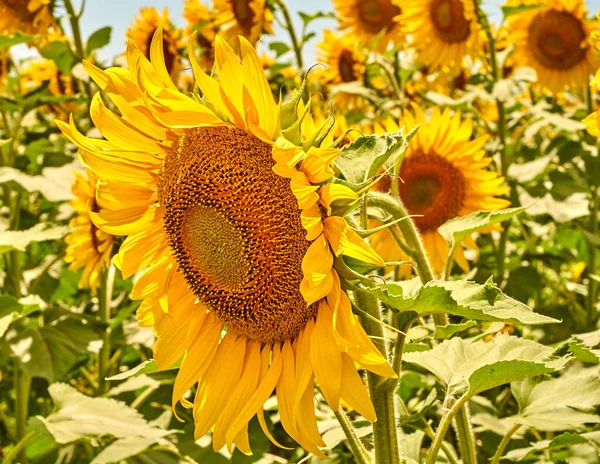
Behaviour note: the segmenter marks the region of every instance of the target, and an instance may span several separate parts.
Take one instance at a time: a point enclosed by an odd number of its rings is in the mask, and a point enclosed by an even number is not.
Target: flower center
[[[165,63],[166,68],[171,75],[174,73],[176,64],[177,52],[177,48],[175,39],[169,31],[163,29],[163,51]],[[150,53],[151,45],[156,29],[148,37],[145,47],[144,54],[146,58],[150,59]]]
[[[390,2],[392,0],[359,0],[357,5],[358,7],[358,15],[362,23],[362,27],[371,33],[376,34],[384,29],[391,30],[395,26],[394,17],[400,14],[400,8]]]
[[[36,10],[30,12],[29,5],[29,0],[0,0],[0,6],[4,6],[10,9],[11,13],[23,21],[28,22],[33,22],[34,18],[35,18]]]
[[[401,198],[410,213],[419,216],[414,218],[415,223],[421,232],[435,230],[449,220],[458,216],[465,200],[465,182],[464,177],[460,171],[444,158],[436,154],[427,154],[417,153],[403,160],[400,172],[399,189]]]
[[[435,28],[437,34],[443,41],[451,43],[456,42],[462,42],[466,40],[470,33],[470,22],[465,18],[462,0],[432,0],[430,7],[430,16]]]
[[[236,127],[194,128],[180,138],[179,145],[167,155],[159,181],[159,200],[165,209],[165,229],[176,260],[189,286],[198,298],[212,309],[230,331],[267,344],[294,338],[317,311],[317,304],[307,306],[299,290],[303,275],[301,263],[310,243],[305,239],[306,233],[302,226],[297,201],[290,189],[290,180],[276,175],[273,170],[272,147]]]
[[[354,66],[356,62],[351,51],[347,49],[343,49],[340,54],[338,67],[340,75],[342,82],[350,82],[358,80],[354,72]]]
[[[252,28],[254,21],[254,10],[250,7],[251,0],[230,0],[233,12],[234,15],[237,21],[242,27],[244,29],[248,31]]]
[[[583,45],[586,38],[586,34],[581,21],[568,12],[552,10],[547,10],[536,15],[529,26],[528,45],[535,59],[546,68],[561,70],[570,69],[584,59],[586,54],[586,49]]]

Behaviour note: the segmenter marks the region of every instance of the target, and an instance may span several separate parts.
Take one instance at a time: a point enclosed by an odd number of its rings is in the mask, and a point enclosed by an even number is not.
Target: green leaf
[[[43,301],[36,295],[31,295],[23,297],[18,300],[12,296],[8,295],[0,295],[0,337],[3,337],[11,323],[12,323],[36,311],[42,310],[44,305]]]
[[[504,19],[512,15],[527,11],[541,8],[541,5],[519,5],[515,6],[502,6],[501,8]]]
[[[64,444],[71,443],[84,438],[96,438],[106,436],[112,436],[116,438],[139,437],[150,439],[155,442],[172,433],[172,431],[162,429],[147,422],[140,413],[123,402],[107,398],[90,398],[79,392],[72,387],[63,383],[56,383],[49,386],[48,391],[54,403],[54,411],[47,417],[36,416],[34,425],[36,429],[49,432],[58,444]]]
[[[86,56],[89,56],[93,50],[104,47],[109,44],[111,37],[112,28],[109,26],[96,30],[88,39],[86,49]]]
[[[407,146],[407,137],[405,137],[402,130],[397,132],[381,135],[368,135],[359,138],[343,149],[335,162],[337,167],[341,172],[347,181],[355,185],[363,183],[373,178],[389,159],[392,162],[400,162],[403,154]]]
[[[459,243],[465,238],[480,229],[502,222],[515,216],[523,212],[527,207],[521,207],[517,208],[511,208],[494,211],[481,211],[453,219],[445,223],[438,229],[442,236],[450,243]]]
[[[83,357],[87,354],[89,344],[99,338],[98,334],[89,326],[74,319],[66,319],[42,328],[30,327],[22,331],[13,339],[9,340],[11,351],[20,359],[24,371],[33,377],[39,377],[47,379],[50,383],[65,376],[70,369]]]
[[[277,58],[291,50],[290,47],[286,44],[282,42],[271,42],[269,45],[269,49],[275,52]]]
[[[145,374],[149,374],[161,371],[158,366],[155,360],[150,359],[129,370],[108,378],[108,380],[114,381],[115,380],[124,380],[134,376]],[[168,370],[178,369],[180,367],[182,360],[179,360],[172,366],[166,369],[161,370],[163,371]]]
[[[470,320],[465,322],[457,324],[450,324],[443,326],[435,326],[435,339],[450,339],[456,334],[477,326],[477,322]]]
[[[62,239],[71,229],[66,226],[59,226],[46,223],[41,223],[29,229],[24,231],[7,231],[0,233],[0,254],[13,250],[24,251],[31,243]]]
[[[129,436],[115,441],[105,448],[92,460],[90,464],[110,464],[119,462],[123,462],[128,458],[138,455],[157,442],[158,440],[152,437],[133,436]]]
[[[4,50],[15,45],[28,42],[32,42],[35,38],[34,36],[18,32],[10,36],[0,35],[0,50]]]
[[[460,280],[456,281],[431,281],[417,291],[412,290],[412,296],[404,295],[403,285],[396,283],[389,283],[384,287],[369,287],[359,284],[359,288],[376,296],[389,306],[399,311],[414,311],[420,315],[440,313],[446,313],[471,319],[486,321],[500,321],[527,324],[536,324],[555,323],[560,321],[534,312],[524,304],[507,296],[490,280],[482,285],[469,281]]]
[[[572,354],[576,359],[582,362],[591,363],[596,365],[600,364],[600,329],[592,332],[581,334],[574,334],[571,339],[567,340],[560,345],[556,350],[556,355],[564,355],[568,353]]]
[[[41,175],[28,175],[12,167],[4,167],[0,168],[0,184],[9,182],[16,184],[27,192],[39,192],[49,201],[55,202],[68,200],[72,198],[71,187],[74,181],[74,164],[69,164],[56,168],[44,168]]]
[[[304,25],[304,27],[306,27],[313,21],[320,18],[333,18],[335,17],[333,13],[331,12],[326,12],[318,11],[316,12],[311,14],[303,12],[298,13],[302,20]]]
[[[489,342],[467,340],[456,338],[446,341],[425,352],[406,353],[404,357],[405,361],[416,365],[434,374],[447,389],[447,394],[456,397],[464,395],[471,397],[489,389],[521,379],[552,372],[562,368],[569,359],[554,357],[552,349],[533,341],[510,336],[501,333]]]
[[[536,456],[543,456],[543,453],[548,450],[555,452],[576,445],[588,444],[592,445],[590,455],[597,459],[597,447],[600,446],[600,432],[596,431],[580,434],[568,432],[559,435],[551,440],[544,440],[536,442],[530,447],[512,450],[502,457],[511,462],[527,460],[533,460],[536,462],[545,462],[536,460]],[[576,462],[593,462],[584,459]],[[559,462],[570,462],[568,461],[556,461]]]
[[[558,431],[581,428],[585,423],[600,423],[600,416],[593,413],[595,409],[600,403],[600,371],[598,367],[582,369],[577,372],[570,371],[561,377],[537,383],[527,380],[511,384],[511,390],[520,407],[520,413],[512,418],[514,422],[543,431]]]
[[[70,74],[72,68],[78,60],[73,54],[67,43],[63,41],[54,41],[45,45],[40,52],[43,57],[54,61],[59,70],[64,74]]]

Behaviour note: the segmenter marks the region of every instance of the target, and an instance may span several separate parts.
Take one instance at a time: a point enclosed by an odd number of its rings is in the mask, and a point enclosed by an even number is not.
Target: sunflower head
[[[242,36],[248,40],[252,45],[256,44],[263,33],[271,34],[273,31],[272,27],[273,15],[267,4],[266,0],[214,0],[213,5],[216,13],[215,23],[219,28],[219,32],[226,41],[236,48],[238,44],[237,36]]]
[[[51,0],[0,0],[0,34],[13,34],[18,31],[33,35],[46,33],[55,23],[52,13]]]
[[[85,65],[94,80],[119,109],[121,116],[109,112],[98,95],[92,100],[91,118],[107,140],[92,139],[79,134],[73,121],[58,124],[65,135],[82,149],[82,160],[103,180],[96,196],[102,211],[90,213],[95,224],[108,233],[127,236],[114,260],[126,278],[142,270],[131,297],[144,300],[138,311],[140,325],[153,325],[158,337],[153,354],[161,369],[184,357],[174,387],[173,402],[193,409],[197,438],[212,429],[214,449],[235,446],[249,454],[247,423],[255,415],[273,442],[264,422],[262,406],[275,389],[284,429],[305,448],[322,457],[323,443],[315,423],[313,385],[317,380],[329,405],[336,411],[342,399],[368,419],[375,420],[373,409],[354,363],[386,376],[396,375],[357,322],[334,266],[334,258],[344,255],[382,266],[383,261],[341,216],[332,215],[332,204],[357,200],[355,192],[333,182],[333,162],[340,150],[331,147],[330,126],[316,126],[309,115],[310,106],[301,103],[302,92],[285,105],[275,103],[258,56],[246,38],[238,38],[241,61],[225,40],[218,35],[215,41],[216,80],[204,73],[193,50],[197,37],[189,37],[190,61],[202,100],[181,94],[170,79],[163,55],[161,27],[151,43],[150,62],[136,47],[128,47],[130,70],[114,69],[103,71],[90,64]],[[184,394],[198,382],[194,404],[184,399]]]
[[[590,75],[600,66],[600,59],[591,44],[590,35],[594,28],[598,26],[598,21],[586,20],[585,0],[542,0],[538,8],[523,11],[510,17],[507,26],[510,38],[516,47],[511,58],[517,66],[528,66],[536,69],[539,85],[555,93],[561,92],[567,88],[583,88],[588,85]]]
[[[50,83],[48,89],[53,95],[58,96],[73,95],[74,93],[72,77],[61,73],[53,60],[39,60],[30,63],[22,69],[20,82],[21,92],[26,93],[38,88],[46,82]]]
[[[428,67],[430,71],[442,70],[456,75],[460,73],[466,57],[475,57],[479,50],[479,37],[481,29],[478,23],[475,8],[475,2],[471,0],[406,0],[402,5],[401,20],[406,32],[410,35],[413,44],[417,51],[417,60]]]
[[[112,255],[114,240],[113,236],[97,228],[91,220],[90,211],[98,213],[99,209],[96,199],[96,186],[98,179],[91,171],[87,171],[85,175],[75,172],[75,181],[72,187],[73,199],[69,202],[75,211],[76,215],[69,224],[73,231],[65,239],[67,246],[65,260],[69,264],[69,269],[74,270],[84,269],[78,285],[80,288],[89,288],[95,293],[101,272],[108,264]]]
[[[180,61],[179,50],[181,46],[182,31],[171,24],[168,9],[164,8],[162,16],[155,7],[145,7],[140,9],[139,13],[135,20],[126,31],[126,36],[148,59],[149,57],[151,43],[157,28],[162,27],[164,36],[163,47],[163,54],[166,66],[170,75],[175,79],[179,73]]]
[[[397,182],[400,198],[411,215],[424,243],[426,251],[434,268],[438,273],[442,271],[448,251],[448,245],[437,229],[451,219],[482,210],[494,210],[507,207],[509,202],[498,197],[510,191],[503,183],[504,179],[486,168],[493,161],[482,149],[488,137],[481,137],[471,140],[472,126],[470,119],[462,121],[460,112],[451,114],[449,108],[441,112],[436,106],[430,118],[426,118],[421,109],[414,104],[414,112],[405,112],[401,125],[410,130],[419,126],[417,133],[410,142],[400,169],[399,180],[385,176],[376,188],[388,192],[392,182]],[[400,261],[407,259],[391,239],[389,232],[384,231],[373,239],[374,249],[382,252],[387,260]],[[454,258],[463,269],[469,269],[462,246],[458,248]],[[398,130],[398,124],[389,119],[382,130]],[[462,244],[477,251],[475,242],[469,237]]]

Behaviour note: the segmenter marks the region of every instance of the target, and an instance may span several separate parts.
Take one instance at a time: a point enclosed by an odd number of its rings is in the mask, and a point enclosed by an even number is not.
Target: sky
[[[99,52],[99,59],[105,59],[116,56],[122,53],[125,47],[125,32],[141,7],[156,7],[160,11],[166,6],[169,10],[171,19],[176,25],[185,26],[185,21],[182,16],[184,0],[86,0],[85,5],[85,10],[81,19],[81,28],[84,42],[95,30],[109,25],[113,27],[111,43]],[[319,11],[332,11],[332,0],[287,0],[288,7],[293,17],[297,31],[301,28],[301,21],[297,13],[301,12],[312,13]],[[325,18],[316,20],[310,25],[310,30],[316,32],[317,36],[305,46],[304,59],[306,66],[315,63],[315,46],[324,28],[335,28],[335,20]],[[501,18],[500,5],[504,2],[496,0],[484,0],[484,7],[488,12],[492,21],[498,22]],[[36,52],[24,45],[12,48],[13,56],[20,58],[31,56]],[[589,12],[596,14],[600,9],[600,0],[586,0]],[[276,32],[277,40],[289,42],[287,32],[278,28]],[[72,0],[77,12],[82,0]],[[208,4],[211,0],[201,0]]]

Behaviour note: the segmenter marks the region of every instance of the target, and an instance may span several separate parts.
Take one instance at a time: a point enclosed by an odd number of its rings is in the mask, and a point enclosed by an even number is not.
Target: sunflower
[[[174,78],[178,77],[180,64],[179,49],[180,49],[179,42],[181,38],[181,31],[170,23],[168,8],[164,9],[161,16],[155,7],[145,7],[140,9],[139,14],[126,32],[126,37],[139,48],[146,58],[149,58],[150,46],[155,32],[162,24],[164,33],[163,49],[163,54],[169,75]]]
[[[414,105],[415,114],[406,111],[402,123],[407,131],[421,125],[407,148],[397,181],[401,200],[414,220],[433,268],[439,275],[442,271],[449,251],[447,243],[437,229],[448,220],[482,210],[496,210],[510,205],[507,200],[495,197],[508,193],[509,187],[503,185],[504,178],[485,168],[493,161],[482,148],[487,139],[486,135],[470,141],[473,127],[469,118],[462,122],[460,112],[452,114],[447,107],[442,113],[437,106],[428,122],[419,106]],[[371,246],[389,261],[403,261],[408,259],[401,251],[389,232],[385,230],[374,235]],[[454,255],[457,264],[465,271],[469,268],[463,247],[458,246]],[[387,175],[377,185],[378,189],[386,191],[390,189],[392,179]],[[389,119],[379,132],[399,130],[399,125]],[[472,237],[466,237],[462,245],[478,252],[478,247]]]
[[[600,137],[600,110],[594,112],[589,115],[582,121],[586,126],[588,132],[592,135],[596,137]],[[596,75],[596,76],[592,82],[600,87],[600,69]]]
[[[74,95],[72,77],[61,73],[53,60],[47,60],[40,60],[31,62],[21,70],[20,87],[22,93],[26,93],[38,88],[46,82],[49,84],[48,89],[55,96]]]
[[[381,51],[386,49],[390,43],[397,45],[402,44],[404,37],[399,22],[400,6],[401,0],[334,0],[334,7],[338,20],[341,29],[347,31],[359,42],[367,42],[377,38],[377,49]]]
[[[187,22],[186,32],[189,35],[196,31],[197,43],[199,47],[198,54],[198,61],[203,70],[207,72],[211,70],[214,63],[214,42],[216,33],[214,22],[214,16],[206,6],[198,0],[186,0],[184,7],[183,15]]]
[[[432,71],[440,69],[453,74],[459,74],[462,68],[464,59],[469,56],[474,57],[480,48],[479,41],[480,28],[476,17],[475,0],[404,0],[402,4],[401,20],[407,34],[410,34],[411,42],[417,51],[417,61],[425,65]]]
[[[52,13],[51,0],[0,0],[0,34],[13,34],[18,31],[30,34],[39,34],[47,32],[50,27],[54,25],[54,21]]]
[[[507,27],[511,43],[516,47],[511,58],[517,66],[527,66],[536,69],[539,84],[556,94],[568,88],[583,88],[588,85],[590,77],[600,65],[600,61],[589,39],[591,31],[598,25],[598,21],[586,20],[586,9],[584,0],[539,0],[540,8],[529,9],[509,17]]]
[[[272,23],[273,15],[266,3],[266,0],[214,0],[213,4],[216,12],[215,25],[219,26],[219,31],[223,38],[236,48],[238,43],[237,36],[241,35],[247,39],[252,45],[256,44],[263,33],[273,34]]]
[[[67,245],[65,260],[69,264],[69,269],[74,271],[83,268],[83,273],[78,284],[79,288],[89,288],[94,292],[96,291],[100,274],[104,266],[109,263],[114,241],[113,236],[97,228],[93,223],[90,216],[90,211],[98,213],[98,206],[95,199],[97,179],[96,175],[88,170],[85,176],[77,172],[75,174],[75,181],[72,187],[73,198],[70,202],[77,215],[70,221],[69,225],[73,230],[65,239]]]
[[[98,191],[98,203],[109,211],[91,213],[95,224],[108,233],[127,236],[114,260],[126,278],[146,268],[133,287],[132,298],[144,300],[137,312],[141,326],[154,326],[158,338],[153,353],[161,370],[184,357],[174,385],[173,402],[193,409],[196,438],[212,429],[214,450],[235,445],[244,453],[250,453],[247,426],[254,414],[271,440],[263,415],[263,404],[275,389],[282,426],[302,447],[321,457],[324,444],[317,429],[313,401],[314,378],[332,409],[337,410],[342,400],[370,420],[377,419],[356,365],[390,378],[396,375],[358,323],[333,264],[335,256],[346,255],[383,266],[383,261],[349,226],[344,218],[332,215],[331,202],[357,200],[356,193],[332,182],[332,163],[340,150],[328,147],[333,136],[327,136],[321,148],[308,141],[321,139],[307,134],[302,141],[300,119],[282,137],[281,121],[290,119],[274,101],[257,54],[247,40],[240,36],[241,62],[226,41],[218,35],[215,42],[217,82],[202,71],[193,52],[196,36],[189,38],[189,59],[204,100],[193,99],[177,91],[165,67],[160,28],[151,43],[151,62],[133,45],[128,48],[129,71],[117,67],[103,71],[86,62],[88,73],[116,105],[122,116],[111,113],[96,94],[90,109],[93,122],[107,140],[87,138],[78,132],[73,121],[59,124],[66,137],[81,148],[83,161],[105,181],[105,188]],[[184,398],[185,393],[198,382],[193,404]]]

